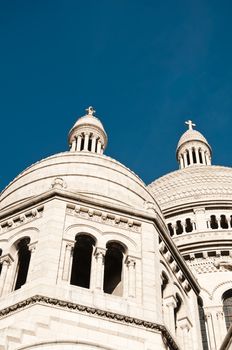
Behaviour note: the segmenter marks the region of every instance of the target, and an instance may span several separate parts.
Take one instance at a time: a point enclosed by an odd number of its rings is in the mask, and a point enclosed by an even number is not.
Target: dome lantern
[[[70,147],[70,151],[73,152],[87,151],[94,153],[102,154],[106,147],[107,143],[107,135],[102,124],[100,120],[94,116],[95,111],[92,106],[91,106],[86,109],[86,113],[83,117],[79,118],[72,128],[69,133],[68,139]]]
[[[180,169],[185,168],[190,166],[201,165],[211,165],[211,157],[212,153],[211,148],[204,136],[198,131],[192,128],[197,125],[190,120],[189,120],[184,123],[188,125],[188,129],[181,137],[178,143],[176,152],[176,156],[179,163]]]

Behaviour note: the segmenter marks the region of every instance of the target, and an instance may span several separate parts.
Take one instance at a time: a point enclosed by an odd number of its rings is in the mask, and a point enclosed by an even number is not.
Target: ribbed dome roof
[[[182,205],[195,202],[199,203],[206,200],[232,200],[232,168],[216,166],[197,165],[199,166],[190,167],[175,171],[164,176],[151,183],[148,188],[152,193],[163,210],[164,209],[171,208],[176,205]]]
[[[189,129],[182,135],[179,141],[177,146],[177,150],[185,143],[191,141],[199,141],[203,142],[209,146],[209,145],[205,137],[198,131],[193,129]]]
[[[36,196],[50,190],[54,182],[58,178],[58,182],[63,181],[65,190],[78,194],[85,195],[89,197],[136,208],[144,208],[144,202],[151,202],[155,204],[152,196],[141,179],[129,169],[117,161],[109,157],[89,152],[63,152],[42,160],[29,167],[15,178],[2,192],[0,196],[0,209],[2,209],[25,200]],[[160,211],[157,204],[157,211]]]
[[[77,127],[80,126],[86,125],[91,126],[95,126],[103,130],[104,132],[104,128],[100,120],[94,116],[89,115],[85,115],[77,120],[77,121],[74,125],[72,129]]]

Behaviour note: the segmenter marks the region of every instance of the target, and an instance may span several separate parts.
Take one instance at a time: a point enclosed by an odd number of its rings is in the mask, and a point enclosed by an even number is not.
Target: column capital
[[[178,323],[181,329],[186,329],[188,331],[192,328],[192,324],[188,317],[187,316],[179,319],[178,318]]]
[[[12,264],[14,261],[13,257],[9,254],[4,254],[6,255],[2,255],[0,258],[0,263],[5,264],[9,265],[8,266]]]
[[[33,242],[29,244],[28,243],[28,248],[31,253],[33,253],[36,249],[36,248],[38,241],[34,241],[36,242]]]
[[[75,242],[76,241],[66,241],[65,245],[66,249],[70,249],[74,248]]]
[[[164,298],[164,303],[166,306],[175,308],[177,306],[177,302],[175,297],[172,295],[166,298]]]
[[[134,267],[136,263],[136,258],[132,256],[127,256],[125,262],[128,267],[134,266],[132,267]]]
[[[99,256],[104,257],[106,253],[106,249],[105,248],[97,247],[96,246],[94,253],[94,255],[97,257],[101,257]]]

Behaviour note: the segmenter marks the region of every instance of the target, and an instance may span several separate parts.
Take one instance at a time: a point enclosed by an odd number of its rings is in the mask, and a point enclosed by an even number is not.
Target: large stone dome
[[[21,202],[29,198],[32,198],[51,189],[53,183],[56,178],[60,178],[64,181],[66,190],[72,192],[88,196],[94,198],[106,201],[136,208],[143,208],[144,202],[147,201],[154,202],[153,198],[140,178],[127,168],[120,163],[113,159],[104,155],[99,155],[95,153],[81,151],[83,152],[68,152],[60,153],[42,160],[29,167],[15,178],[2,192],[0,198],[0,208],[3,209],[13,204]]]
[[[186,168],[172,172],[156,180],[147,187],[154,196],[161,207],[161,209],[168,209],[179,205],[183,206],[194,203],[198,204],[206,201],[210,202],[215,201],[227,200],[231,201],[232,191],[232,168],[218,166],[194,165],[196,166]]]

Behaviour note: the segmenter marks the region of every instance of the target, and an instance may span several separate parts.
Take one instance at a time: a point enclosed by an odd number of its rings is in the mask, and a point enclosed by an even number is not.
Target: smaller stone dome
[[[72,128],[69,133],[68,140],[69,144],[71,148],[70,151],[78,152],[83,151],[89,151],[93,153],[97,153],[102,154],[105,149],[107,145],[107,135],[102,124],[100,120],[93,115],[95,112],[91,106],[86,109],[87,114],[80,118],[79,118]]]
[[[193,129],[194,126],[197,126],[190,120],[184,122],[189,128],[181,137],[178,143],[176,151],[176,157],[181,169],[191,166],[206,165],[211,165],[211,157],[212,153],[211,148],[206,139],[199,131]]]
[[[193,129],[189,129],[182,135],[179,141],[177,146],[177,150],[184,144],[187,142],[192,141],[198,141],[203,142],[210,147],[205,137],[198,131]]]

